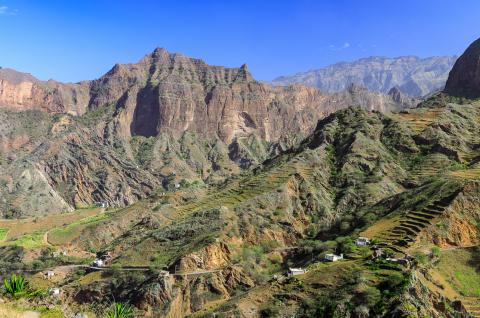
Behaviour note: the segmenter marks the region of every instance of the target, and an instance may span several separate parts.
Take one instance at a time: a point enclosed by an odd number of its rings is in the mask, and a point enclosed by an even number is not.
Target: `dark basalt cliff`
[[[480,97],[480,39],[478,39],[471,44],[457,61],[450,73],[445,89],[445,91],[451,95],[472,98],[476,98]]]

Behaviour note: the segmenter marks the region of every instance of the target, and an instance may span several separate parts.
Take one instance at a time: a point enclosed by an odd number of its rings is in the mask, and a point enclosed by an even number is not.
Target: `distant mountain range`
[[[403,93],[415,97],[421,97],[444,88],[449,72],[452,68],[457,58],[456,56],[440,56],[424,58],[413,56],[403,56],[394,58],[380,57],[372,57],[364,58],[351,62],[341,62],[323,68],[300,73],[290,76],[281,76],[271,82],[276,85],[302,84],[315,87],[327,92],[336,92],[344,90],[351,84],[363,86],[372,91],[387,93],[395,86]]]

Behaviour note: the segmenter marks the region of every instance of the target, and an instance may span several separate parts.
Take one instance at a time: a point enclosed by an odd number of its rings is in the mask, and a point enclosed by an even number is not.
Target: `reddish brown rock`
[[[88,105],[88,82],[76,84],[65,84],[50,80],[46,82],[40,81],[31,75],[25,73],[21,73],[11,69],[0,69],[0,107],[4,107],[22,111],[22,110],[35,109],[55,113],[69,113],[75,115],[83,114],[86,110]]]

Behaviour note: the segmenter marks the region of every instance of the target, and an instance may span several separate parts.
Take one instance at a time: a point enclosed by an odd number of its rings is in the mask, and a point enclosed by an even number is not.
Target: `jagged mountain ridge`
[[[96,80],[72,84],[39,81],[31,76],[4,69],[0,73],[0,109],[5,120],[0,127],[3,159],[0,170],[3,215],[14,216],[60,212],[100,201],[107,201],[115,205],[126,205],[146,196],[160,186],[167,188],[181,182],[217,182],[263,161],[295,144],[312,131],[318,120],[339,109],[357,104],[370,110],[385,111],[410,107],[418,101],[375,93],[353,86],[343,92],[328,95],[314,88],[302,86],[275,87],[253,80],[246,65],[239,68],[227,68],[208,65],[202,61],[179,54],[172,54],[163,49],[157,49],[135,64],[115,65],[107,74]],[[41,197],[27,194],[47,191],[48,193],[33,211],[28,198]],[[34,119],[38,121],[38,130],[24,123]]]
[[[444,88],[448,73],[451,69],[457,57],[455,56],[441,56],[437,57],[421,58],[414,56],[405,56],[396,58],[378,57],[372,57],[360,59],[352,62],[343,62],[335,64],[319,69],[300,73],[290,76],[282,76],[277,78],[272,81],[275,85],[288,85],[296,83],[316,87],[327,92],[334,92],[343,90],[351,84],[363,86],[372,91],[376,91],[387,93],[393,88],[396,87],[403,93],[410,96],[417,97],[425,96]]]
[[[266,141],[277,141],[280,137],[279,132],[287,130],[291,133],[307,133],[319,118],[343,106],[337,99],[331,104],[332,96],[307,87],[296,86],[287,88],[273,87],[254,80],[245,65],[239,68],[229,68],[207,65],[202,60],[190,58],[180,54],[172,54],[163,49],[157,49],[135,64],[117,64],[103,76],[93,81],[86,81],[76,84],[64,84],[53,81],[42,82],[27,74],[18,73],[9,69],[0,70],[0,106],[16,109],[37,109],[55,113],[68,113],[74,115],[80,115],[107,105],[114,104],[117,108],[118,125],[123,135],[155,136],[161,131],[182,132],[188,130],[209,137],[216,136],[228,143],[235,137],[256,130]],[[395,100],[381,97],[376,101],[377,94],[373,98],[359,99],[356,102],[367,108],[385,111],[398,107]],[[365,90],[363,95],[370,95]]]

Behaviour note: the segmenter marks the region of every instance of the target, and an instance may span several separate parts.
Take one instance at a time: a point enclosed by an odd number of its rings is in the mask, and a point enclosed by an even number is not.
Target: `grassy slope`
[[[452,285],[457,292],[463,296],[480,298],[480,265],[479,252],[478,248],[470,248],[468,249],[455,249],[442,252],[439,263],[436,268],[441,275]]]

